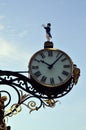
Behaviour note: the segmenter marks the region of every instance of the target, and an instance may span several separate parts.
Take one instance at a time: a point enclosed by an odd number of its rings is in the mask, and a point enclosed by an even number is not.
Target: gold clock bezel
[[[34,81],[36,82],[34,83],[36,83],[43,86],[51,88],[54,88],[62,86],[68,82],[71,78],[73,73],[73,63],[69,55],[67,54],[63,51],[58,49],[52,48],[44,48],[46,49],[42,49],[38,51],[34,54],[32,56],[29,62],[28,68],[29,67],[30,78]],[[43,51],[44,51],[48,50],[46,51],[50,50],[59,51],[65,54],[69,60],[71,65],[71,72],[67,79],[66,78],[65,82],[62,82],[58,84],[52,85],[43,83],[43,82],[37,80],[34,75],[33,75],[31,71],[31,66],[30,68],[31,64],[31,63],[35,56]]]

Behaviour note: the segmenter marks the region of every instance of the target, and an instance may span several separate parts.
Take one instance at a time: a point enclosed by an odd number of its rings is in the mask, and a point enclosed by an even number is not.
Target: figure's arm
[[[45,27],[45,25],[43,24],[40,26]]]
[[[45,28],[46,27],[43,23],[42,26],[43,27]]]

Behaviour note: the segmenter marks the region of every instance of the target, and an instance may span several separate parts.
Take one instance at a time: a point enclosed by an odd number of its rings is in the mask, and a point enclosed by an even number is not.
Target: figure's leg
[[[50,38],[48,34],[46,32],[46,37],[49,42],[50,40]]]

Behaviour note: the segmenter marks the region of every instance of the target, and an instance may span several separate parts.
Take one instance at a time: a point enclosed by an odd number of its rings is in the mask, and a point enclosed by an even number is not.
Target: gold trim
[[[80,69],[75,66],[74,65],[73,76],[73,77],[75,85],[77,84],[80,74]]]
[[[73,64],[72,60],[68,54],[67,54],[63,51],[58,49],[52,48],[44,48],[46,49],[42,49],[38,51],[34,54],[32,56],[30,60],[28,65],[30,76],[30,77],[38,83],[46,87],[56,87],[64,85],[67,81],[68,82],[72,75],[73,71]],[[36,79],[35,78],[32,73],[31,70],[31,63],[35,56],[43,51],[47,51],[50,50],[60,51],[60,52],[65,54],[68,58],[70,62],[71,66],[71,74],[70,74],[68,79],[66,80],[64,81],[66,82],[59,83],[61,84],[51,86],[50,84],[45,84],[41,82],[40,82]]]

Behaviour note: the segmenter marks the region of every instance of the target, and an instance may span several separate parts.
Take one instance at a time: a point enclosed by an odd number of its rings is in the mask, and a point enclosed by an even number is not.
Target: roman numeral
[[[32,69],[38,69],[40,67],[36,66],[32,66]]]
[[[46,82],[47,77],[46,76],[42,76],[41,81],[42,82]]]
[[[55,84],[54,79],[55,78],[50,78],[50,82],[53,86]]]
[[[63,71],[62,74],[66,76],[70,75],[69,74],[69,72],[65,71]]]
[[[63,81],[63,80],[59,75],[58,77],[61,82]]]
[[[58,52],[56,56],[56,59],[60,54],[60,52]]]
[[[42,53],[40,54],[42,58],[45,58],[45,55]]]
[[[51,56],[49,57],[53,56],[53,51],[51,50],[48,51],[48,56]]]
[[[68,59],[66,57],[61,60],[63,62]]]
[[[40,73],[42,72],[38,71],[33,74],[37,77],[38,77],[42,74]]]
[[[62,58],[63,55],[64,54],[59,52],[56,57],[57,59],[58,60]]]
[[[34,61],[41,62],[37,59],[34,59]]]
[[[65,65],[62,67],[66,68],[70,68],[70,65]]]

